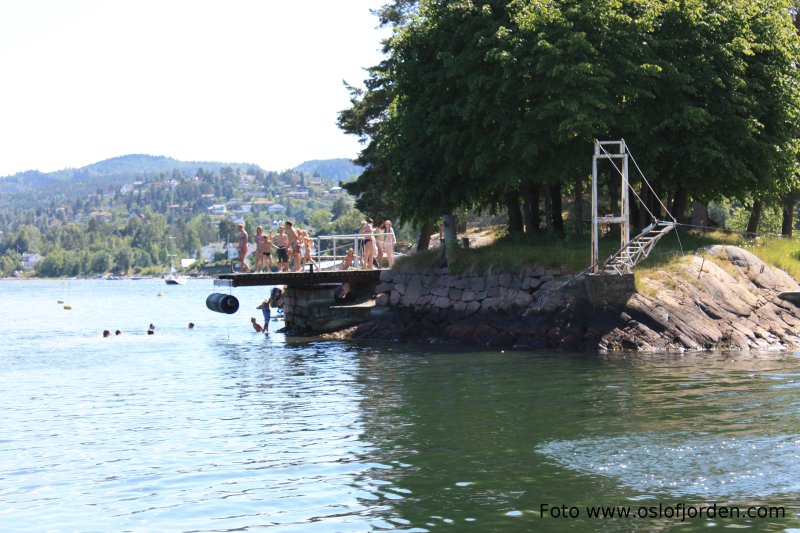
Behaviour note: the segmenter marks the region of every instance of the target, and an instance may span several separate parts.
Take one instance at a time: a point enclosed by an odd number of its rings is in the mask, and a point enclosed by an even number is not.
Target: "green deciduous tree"
[[[642,211],[664,216],[655,196],[669,197],[681,211],[691,198],[704,201],[722,197],[781,196],[796,186],[799,86],[794,60],[800,55],[787,1],[779,0],[600,0],[589,5],[579,0],[458,1],[422,0],[412,18],[398,18],[396,34],[387,46],[387,60],[372,71],[365,92],[354,92],[352,108],[339,117],[344,129],[370,140],[360,155],[369,168],[349,189],[375,204],[388,197],[403,216],[422,223],[459,208],[504,206],[516,215],[522,197],[529,229],[537,228],[539,191],[545,192],[553,229],[560,229],[561,191],[581,191],[588,172],[593,138],[626,138],[656,192],[641,188]],[[511,217],[514,228],[521,227],[521,217]]]

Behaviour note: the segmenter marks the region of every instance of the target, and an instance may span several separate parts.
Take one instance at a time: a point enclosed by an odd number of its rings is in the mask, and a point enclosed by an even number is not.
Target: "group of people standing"
[[[362,236],[359,243],[360,250],[359,258],[365,269],[383,268],[383,258],[386,257],[388,267],[391,268],[393,264],[394,246],[396,242],[396,237],[390,220],[386,220],[375,226],[372,219],[362,220],[360,229],[358,233]]]
[[[294,228],[292,222],[288,221],[278,228],[277,236],[270,232],[266,235],[262,226],[257,227],[254,239],[255,247],[255,265],[251,268],[247,261],[250,242],[248,233],[240,222],[237,226],[239,233],[238,253],[240,272],[247,273],[271,272],[273,265],[273,254],[279,272],[300,271],[306,265],[318,266],[313,259],[314,241],[306,231]],[[385,257],[390,269],[393,264],[394,246],[397,241],[391,221],[387,220],[375,226],[372,219],[362,220],[359,232],[359,263],[364,269],[383,268],[383,258]],[[349,251],[351,258],[348,267],[352,264],[352,251]]]
[[[240,235],[238,244],[240,272],[244,273],[255,272],[271,272],[273,265],[273,252],[278,270],[282,272],[299,271],[307,264],[317,266],[312,257],[314,241],[309,235],[307,231],[293,228],[292,222],[288,221],[278,228],[278,234],[273,236],[271,231],[265,235],[262,225],[257,227],[254,239],[256,260],[253,268],[248,264],[247,259],[249,243],[249,236],[242,223],[237,225]]]

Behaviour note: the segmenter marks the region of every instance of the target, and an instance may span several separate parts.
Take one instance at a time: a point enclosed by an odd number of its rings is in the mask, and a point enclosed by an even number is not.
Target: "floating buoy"
[[[57,302],[58,304],[62,304],[65,302],[62,300],[58,300]]]
[[[233,314],[239,309],[239,303],[236,297],[222,293],[212,293],[207,298],[206,302],[207,308],[213,311],[228,314]]]
[[[66,310],[71,310],[72,308],[72,306],[70,305],[65,305],[62,307]]]

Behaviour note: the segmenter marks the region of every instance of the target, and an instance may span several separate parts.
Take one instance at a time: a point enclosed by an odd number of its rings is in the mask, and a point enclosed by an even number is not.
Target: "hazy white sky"
[[[169,156],[177,159],[255,163],[268,170],[284,170],[309,159],[354,157],[360,148],[356,138],[342,133],[336,126],[337,113],[348,106],[349,96],[341,81],[360,86],[366,75],[363,69],[380,61],[380,41],[387,31],[377,29],[377,18],[369,12],[385,2],[381,0],[0,0],[0,177],[33,168],[45,172],[87,165],[104,159],[134,153]]]

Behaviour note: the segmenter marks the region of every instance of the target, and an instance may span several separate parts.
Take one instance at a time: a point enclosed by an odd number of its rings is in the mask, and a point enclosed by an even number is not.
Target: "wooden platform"
[[[336,271],[297,272],[251,273],[239,273],[221,274],[216,277],[221,280],[230,280],[233,287],[286,285],[290,287],[299,287],[333,283],[351,282],[349,283],[378,282],[381,270],[338,270]]]

